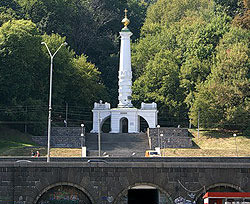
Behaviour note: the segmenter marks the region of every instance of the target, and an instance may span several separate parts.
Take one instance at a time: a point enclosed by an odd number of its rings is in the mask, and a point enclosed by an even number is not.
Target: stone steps
[[[105,155],[108,155],[113,157],[120,156],[144,156],[147,149],[149,149],[148,138],[146,134],[147,133],[140,133],[136,134],[130,133],[124,133],[114,134],[106,133],[102,133],[101,136],[101,148],[102,156],[105,151]],[[94,134],[90,133],[92,134],[86,134],[86,143],[88,154],[88,156],[97,156],[98,154],[98,134]]]

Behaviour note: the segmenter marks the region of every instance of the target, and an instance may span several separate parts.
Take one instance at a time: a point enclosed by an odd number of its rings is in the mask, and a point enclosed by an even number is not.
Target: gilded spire
[[[125,17],[122,21],[123,25],[124,23],[124,28],[128,28],[126,27],[128,26],[130,22],[128,18],[127,19],[127,14],[128,10],[126,9],[124,11],[125,13]]]

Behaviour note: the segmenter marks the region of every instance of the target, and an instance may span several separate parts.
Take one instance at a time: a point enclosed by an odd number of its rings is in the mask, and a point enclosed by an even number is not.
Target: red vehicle
[[[250,204],[250,192],[208,192],[203,196],[204,202],[204,204]]]

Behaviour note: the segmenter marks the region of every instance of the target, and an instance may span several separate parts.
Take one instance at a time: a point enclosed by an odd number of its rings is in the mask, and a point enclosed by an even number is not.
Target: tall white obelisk
[[[121,40],[119,70],[118,75],[119,81],[118,83],[119,87],[118,91],[120,96],[118,97],[119,103],[117,108],[111,108],[109,103],[105,102],[105,103],[100,102],[94,104],[93,115],[93,128],[91,131],[92,133],[96,133],[100,132],[102,126],[105,121],[109,118],[111,119],[110,133],[138,133],[140,130],[140,117],[147,121],[149,128],[155,128],[157,124],[157,104],[153,102],[153,103],[141,103],[141,109],[134,108],[131,102],[132,97],[132,80],[131,57],[130,38],[132,34],[128,28],[130,22],[127,16],[127,10],[125,10],[125,18],[121,21],[124,25],[120,33]]]
[[[132,35],[132,31],[131,33],[127,26],[130,22],[128,18],[127,17],[127,10],[125,10],[125,17],[122,21],[123,25],[124,23],[124,28],[122,29],[120,33],[121,39],[120,56],[119,71],[119,77],[118,75],[119,81],[118,83],[119,87],[119,91],[118,89],[119,95],[118,99],[119,101],[118,108],[129,108],[133,107],[132,103],[131,102],[132,89],[131,88],[132,84],[132,80],[131,59],[130,42],[130,38]]]

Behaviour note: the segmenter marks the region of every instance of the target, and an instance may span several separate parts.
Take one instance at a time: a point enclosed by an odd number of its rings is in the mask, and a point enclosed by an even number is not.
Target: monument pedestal
[[[125,132],[130,133],[139,133],[140,129],[140,117],[142,117],[148,124],[149,128],[155,128],[157,124],[157,114],[158,112],[156,103],[142,103],[141,109],[131,108],[116,108],[110,109],[110,104],[108,103],[102,104],[102,102],[98,103],[95,103],[95,106],[93,110],[92,109],[93,115],[93,128],[91,132],[92,133],[98,133],[99,129],[98,126],[102,127],[103,123],[109,118],[111,118],[111,129],[110,133],[121,133]]]

